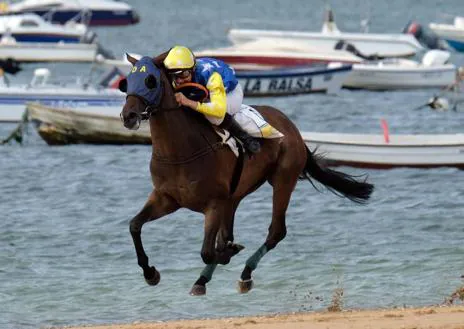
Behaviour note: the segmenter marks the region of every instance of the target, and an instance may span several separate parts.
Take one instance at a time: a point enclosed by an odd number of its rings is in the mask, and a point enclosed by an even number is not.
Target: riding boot
[[[229,115],[227,112],[223,121],[219,126],[220,127],[229,131],[232,135],[240,140],[243,144],[246,150],[251,153],[254,154],[259,152],[261,147],[259,141],[255,138],[248,134],[237,122],[230,113]]]

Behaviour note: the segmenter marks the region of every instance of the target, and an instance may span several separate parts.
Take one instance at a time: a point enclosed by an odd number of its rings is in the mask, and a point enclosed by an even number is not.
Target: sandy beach
[[[320,329],[393,329],[401,328],[406,329],[464,329],[464,305],[458,306],[435,306],[419,308],[386,309],[374,310],[351,310],[339,312],[321,312],[285,314],[261,316],[192,320],[147,323],[143,322],[127,324],[118,324],[93,326],[65,327],[69,329],[195,329],[226,329],[230,328],[251,329],[299,329],[303,328]]]

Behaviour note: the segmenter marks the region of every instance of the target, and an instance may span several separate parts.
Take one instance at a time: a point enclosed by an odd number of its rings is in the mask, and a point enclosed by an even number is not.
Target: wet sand
[[[70,329],[167,329],[226,329],[230,328],[249,329],[300,329],[304,328],[319,329],[433,329],[464,329],[464,305],[457,306],[435,306],[419,308],[386,309],[374,310],[353,310],[338,312],[318,312],[239,317],[214,319],[186,320],[163,322],[139,322],[127,324],[119,324],[92,326],[66,327]]]

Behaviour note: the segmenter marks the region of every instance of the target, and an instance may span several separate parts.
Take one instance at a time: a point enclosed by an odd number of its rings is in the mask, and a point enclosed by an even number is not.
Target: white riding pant
[[[227,112],[228,113],[233,116],[235,114],[239,111],[240,111],[244,96],[243,91],[243,90],[240,84],[237,84],[237,85],[234,90],[229,93],[226,94]],[[215,125],[219,125],[222,123],[223,119],[224,118],[220,118],[212,116],[205,115],[205,116],[211,123]]]

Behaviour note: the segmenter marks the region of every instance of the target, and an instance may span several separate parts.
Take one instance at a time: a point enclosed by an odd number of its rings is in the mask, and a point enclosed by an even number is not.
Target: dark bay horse
[[[267,181],[273,188],[273,213],[266,240],[260,248],[247,260],[239,282],[239,292],[248,292],[252,287],[252,274],[262,257],[276,246],[286,235],[286,211],[293,191],[299,178],[315,179],[334,193],[358,203],[367,202],[373,190],[373,185],[344,173],[327,168],[320,164],[320,159],[307,148],[297,128],[286,115],[277,109],[269,106],[254,106],[270,124],[284,134],[282,138],[261,140],[262,151],[252,157],[238,157],[226,146],[203,115],[188,108],[180,108],[175,100],[174,91],[163,69],[155,59],[144,57],[139,60],[127,55],[133,66],[130,74],[120,84],[120,89],[128,94],[120,116],[127,129],[137,129],[144,118],[149,120],[152,144],[152,154],[150,169],[154,188],[141,211],[130,222],[130,229],[137,256],[138,264],[143,270],[144,278],[149,285],[157,285],[160,280],[160,274],[150,263],[142,245],[141,230],[143,225],[173,212],[182,207],[204,214],[204,237],[201,256],[206,266],[191,290],[192,295],[206,294],[206,283],[210,281],[217,264],[227,264],[243,247],[234,243],[233,225],[235,213],[241,200]],[[242,169],[238,184],[230,184],[238,166]]]

